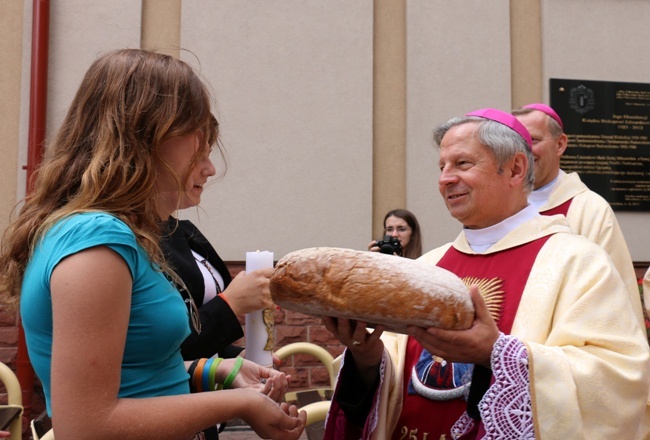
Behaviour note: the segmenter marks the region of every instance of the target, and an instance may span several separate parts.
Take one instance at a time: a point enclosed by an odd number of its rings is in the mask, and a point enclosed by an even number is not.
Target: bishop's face
[[[534,188],[537,189],[543,187],[555,179],[559,173],[560,165],[560,159],[566,148],[567,142],[566,134],[554,137],[549,130],[549,116],[540,111],[533,111],[526,114],[516,116],[519,121],[524,125],[531,135],[532,141],[532,151],[534,159],[534,165],[535,179]]]
[[[477,137],[479,123],[471,122],[451,127],[444,136],[440,144],[439,166],[441,173],[439,180],[439,190],[450,214],[469,229],[481,229],[498,223],[509,216],[503,205],[504,199],[509,193],[510,186],[507,173],[499,172],[499,167],[491,150],[480,143]]]

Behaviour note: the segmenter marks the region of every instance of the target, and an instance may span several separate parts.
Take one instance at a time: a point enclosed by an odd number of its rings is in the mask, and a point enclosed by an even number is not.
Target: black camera
[[[402,247],[400,241],[396,238],[390,235],[386,235],[383,239],[375,242],[375,245],[379,247],[379,252],[382,253],[391,255],[395,254],[401,256],[402,254]]]

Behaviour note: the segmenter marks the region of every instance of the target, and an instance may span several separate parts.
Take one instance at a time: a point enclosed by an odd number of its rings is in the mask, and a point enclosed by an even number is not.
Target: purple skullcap
[[[523,124],[514,116],[508,113],[492,108],[485,108],[468,113],[464,116],[474,116],[494,121],[503,124],[517,133],[525,140],[529,149],[532,150],[532,139],[530,134]]]
[[[551,107],[541,103],[534,103],[526,105],[521,108],[531,109],[540,111],[546,114],[555,120],[560,126],[563,130],[563,122],[559,116]]]

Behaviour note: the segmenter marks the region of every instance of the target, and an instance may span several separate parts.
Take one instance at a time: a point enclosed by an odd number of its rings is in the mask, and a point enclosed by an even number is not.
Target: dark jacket
[[[226,265],[206,238],[193,223],[188,220],[180,220],[170,217],[163,227],[163,238],[161,242],[161,247],[167,261],[179,277],[183,280],[199,309],[202,330],[200,334],[194,332],[181,344],[181,352],[185,360],[192,360],[200,358],[208,358],[218,353],[223,357],[235,357],[243,348],[230,345],[244,336],[242,327],[229,305],[221,298],[217,296],[202,306],[205,290],[203,276],[191,251],[194,251],[207,259],[217,270],[224,281],[224,289],[228,286],[232,279]]]

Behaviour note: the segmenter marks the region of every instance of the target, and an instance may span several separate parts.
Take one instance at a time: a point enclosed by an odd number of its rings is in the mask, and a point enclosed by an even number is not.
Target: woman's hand
[[[271,297],[269,287],[274,268],[266,268],[247,273],[243,271],[238,274],[224,291],[223,295],[231,308],[238,317],[254,311],[271,308],[274,306]]]
[[[254,362],[244,359],[240,370],[229,388],[246,388],[255,390],[266,395],[276,402],[280,402],[283,398],[288,389],[291,376],[276,370],[262,366]],[[224,359],[219,365],[217,373],[217,381],[223,384],[223,382],[234,366],[236,359]]]
[[[259,395],[265,400],[256,401],[247,407],[250,408],[249,415],[243,417],[260,438],[266,439],[283,440],[295,440],[300,437],[305,427],[307,415],[305,411],[299,411],[295,405],[289,405],[283,402],[279,405],[267,397]]]
[[[272,353],[272,363],[275,368],[279,368],[281,366],[282,362],[282,360],[274,353]],[[240,357],[246,358],[245,353],[246,353],[246,349],[244,349],[237,355]]]

